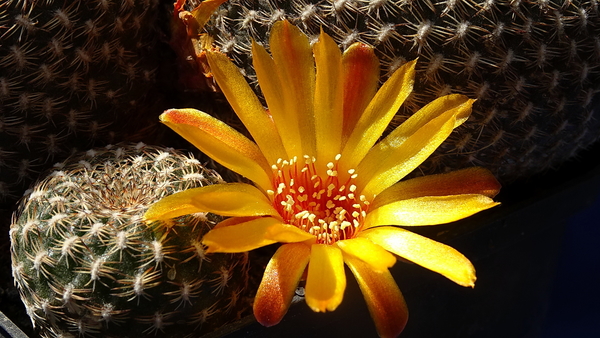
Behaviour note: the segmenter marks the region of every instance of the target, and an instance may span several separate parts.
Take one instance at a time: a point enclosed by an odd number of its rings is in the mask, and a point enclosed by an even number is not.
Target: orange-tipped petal
[[[323,312],[335,310],[341,302],[346,285],[343,257],[341,250],[334,246],[323,244],[315,244],[311,246],[311,253],[305,291],[305,297],[307,305],[315,312]]]
[[[296,156],[300,158],[305,154],[316,154],[316,146],[315,123],[313,105],[315,86],[315,65],[312,51],[307,37],[296,27],[284,20],[276,22],[273,26],[270,34],[270,48],[276,68],[276,72],[280,78],[285,110],[283,118],[289,126],[289,135],[284,135],[284,131],[280,130],[282,138],[287,138],[291,141],[285,144],[289,158]],[[275,116],[275,112],[271,112],[279,129],[280,121]],[[291,149],[287,148],[291,145]]]
[[[414,81],[416,59],[400,67],[383,85],[377,92],[359,119],[351,133],[344,147],[340,164],[343,165],[341,172],[345,172],[349,169],[355,169],[357,164],[362,160],[382,134],[399,108],[412,90]]]
[[[373,48],[363,43],[354,43],[349,48],[344,51],[342,58],[343,107],[344,115],[343,139],[344,141],[349,137],[361,116],[377,91],[380,73],[379,64],[379,59],[375,54]]]
[[[396,257],[378,245],[365,238],[358,237],[350,239],[338,241],[336,244],[343,252],[345,258],[348,255],[360,260],[370,265],[373,270],[378,271],[386,271],[396,263]]]
[[[223,122],[203,112],[193,109],[171,109],[161,114],[160,120],[207,155],[228,168],[252,180],[266,191],[271,188],[271,167],[256,144]]]
[[[423,176],[399,182],[386,189],[376,196],[370,206],[371,211],[381,206],[400,200],[419,197],[432,196],[443,196],[465,194],[478,194],[487,196],[493,198],[499,192],[501,185],[490,171],[484,168],[478,167],[472,167],[443,174]]]
[[[270,163],[274,163],[279,158],[287,158],[281,139],[273,121],[256,96],[237,67],[222,53],[207,51],[207,59],[211,68],[211,72],[228,101],[242,122],[246,127],[261,150],[264,155]]]
[[[363,231],[358,236],[365,237],[389,251],[397,255],[433,271],[441,274],[459,285],[473,287],[476,279],[474,267],[466,257],[456,250],[448,246],[425,237],[416,234],[401,228],[391,227],[377,227]]]
[[[264,217],[235,225],[215,228],[207,233],[202,239],[202,243],[208,246],[206,253],[219,252],[231,253],[249,251],[264,246],[278,242],[278,241],[271,238],[277,236],[285,236],[285,232],[290,233],[289,237],[298,241],[304,241],[306,237],[295,236],[297,228],[291,225],[286,224],[282,224],[280,220],[270,217]]]
[[[396,183],[412,171],[431,155],[446,139],[453,130],[456,119],[451,111],[434,119],[420,128],[406,139],[398,139],[391,134],[372,148],[356,169],[359,174],[357,178],[358,186],[363,186],[361,194],[371,198]]]
[[[408,318],[408,310],[404,299],[395,281],[388,270],[378,271],[372,270],[371,266],[357,259],[348,257],[344,260],[354,275],[364,296],[367,306],[376,326],[377,331],[380,337],[384,338],[391,337],[396,337],[402,332],[406,325]]]
[[[305,270],[310,258],[310,246],[302,243],[292,243],[283,245],[278,249],[267,265],[253,304],[254,315],[258,322],[267,327],[272,326],[279,323],[288,310],[299,281]]]
[[[344,119],[342,110],[344,102],[343,97],[343,88],[340,82],[340,77],[342,61],[341,52],[337,45],[331,37],[322,31],[319,38],[313,48],[316,66],[316,85],[314,106],[316,138],[317,146],[317,154],[316,158],[323,159],[332,159],[341,151],[342,133],[342,128]]]
[[[397,201],[382,205],[368,212],[364,222],[366,228],[383,225],[422,226],[443,224],[459,220],[500,204],[487,196],[474,194],[466,194],[464,195],[434,196],[420,197]]]

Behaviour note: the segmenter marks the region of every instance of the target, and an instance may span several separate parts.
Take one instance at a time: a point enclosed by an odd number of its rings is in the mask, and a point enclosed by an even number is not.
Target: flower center
[[[315,158],[307,155],[300,161],[295,157],[289,161],[280,159],[272,166],[274,181],[274,190],[267,191],[275,206],[286,223],[293,225],[316,236],[318,244],[332,244],[339,240],[352,238],[362,224],[369,204],[364,195],[356,196],[357,187],[354,183],[357,176],[354,169],[348,171],[347,179],[340,181],[338,174],[338,162],[341,156],[338,154],[333,162],[327,164],[323,171],[327,175],[319,174]]]

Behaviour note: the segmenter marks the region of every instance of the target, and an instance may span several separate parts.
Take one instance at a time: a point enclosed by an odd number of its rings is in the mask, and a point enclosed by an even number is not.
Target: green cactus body
[[[23,202],[10,229],[13,277],[33,323],[44,337],[194,337],[213,330],[241,316],[250,306],[249,300],[253,293],[248,286],[248,254],[205,254],[200,238],[221,218],[214,215],[195,214],[174,219],[167,223],[162,222],[144,223],[141,218],[147,207],[162,197],[182,190],[220,182],[220,176],[200,165],[198,161],[168,149],[140,145],[91,150],[81,157],[70,160],[36,185]]]
[[[150,115],[147,108],[157,102],[157,86],[160,37],[160,8],[158,0],[123,0],[115,1],[93,0],[50,0],[28,1],[7,0],[0,3],[0,207],[11,207],[41,172],[69,156],[76,149],[80,150],[126,140],[128,136],[156,123],[160,108]]]
[[[398,125],[419,108],[437,97],[450,93],[461,93],[477,99],[472,116],[421,168],[424,173],[440,172],[472,165],[480,165],[491,168],[504,182],[527,176],[563,162],[597,139],[600,134],[600,17],[598,0],[400,0],[289,0],[231,0],[221,6],[206,28],[220,50],[228,54],[244,71],[252,83],[256,83],[250,57],[251,39],[267,46],[270,27],[275,21],[287,18],[315,40],[321,27],[343,48],[357,41],[374,46],[382,62],[381,77],[385,78],[406,61],[419,57],[414,91],[395,118],[393,125]]]

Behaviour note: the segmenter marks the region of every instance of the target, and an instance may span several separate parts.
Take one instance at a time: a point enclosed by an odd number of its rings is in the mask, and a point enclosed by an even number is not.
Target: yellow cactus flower
[[[445,174],[422,177],[400,181],[420,164],[470,115],[472,100],[459,94],[440,97],[421,109],[385,137],[378,141],[392,118],[412,90],[416,61],[406,62],[378,89],[379,61],[371,47],[357,42],[342,53],[331,37],[322,32],[317,42],[311,47],[308,38],[286,20],[274,24],[270,38],[271,57],[261,45],[252,44],[253,63],[268,109],[263,106],[235,65],[224,54],[208,51],[207,58],[214,78],[229,102],[252,136],[253,142],[221,121],[195,109],[171,109],[161,115],[161,121],[220,163],[253,181],[255,185],[235,182],[187,190],[167,197],[152,206],[144,216],[148,220],[169,218],[194,212],[209,212],[232,217],[219,224],[202,239],[209,252],[242,252],[278,242],[282,243],[268,264],[254,302],[254,315],[265,326],[277,324],[287,311],[299,281],[306,277],[305,298],[310,309],[319,312],[334,311],[341,302],[346,285],[344,264],[348,265],[357,280],[379,334],[384,337],[396,336],[404,329],[408,314],[403,297],[388,269],[396,262],[396,255],[439,273],[462,286],[474,286],[475,270],[471,262],[455,249],[398,227],[433,225],[452,222],[497,205],[492,199],[501,188],[491,173],[483,168],[471,168]]]

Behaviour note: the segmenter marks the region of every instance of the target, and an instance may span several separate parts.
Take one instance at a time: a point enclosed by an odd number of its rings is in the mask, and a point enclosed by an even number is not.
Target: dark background
[[[544,325],[541,337],[546,338],[571,337],[600,337],[600,194],[598,194],[593,204],[572,216],[568,219],[563,237],[563,247],[550,299],[550,307]]]

